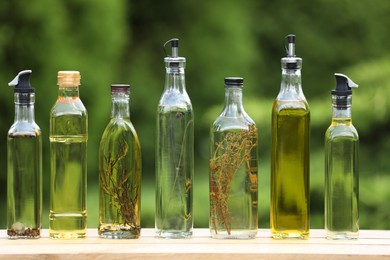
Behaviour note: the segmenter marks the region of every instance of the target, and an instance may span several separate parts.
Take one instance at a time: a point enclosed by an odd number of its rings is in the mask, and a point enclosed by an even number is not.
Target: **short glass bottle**
[[[326,238],[331,239],[357,239],[359,231],[359,177],[358,173],[359,165],[359,138],[358,133],[352,123],[351,113],[352,93],[350,87],[345,87],[346,90],[341,91],[337,89],[332,91],[332,122],[325,135],[325,217],[324,215],[325,223]],[[336,74],[336,78],[338,82],[338,87],[342,86],[341,81],[347,82],[345,75],[340,74]],[[353,87],[357,87],[356,83]]]
[[[178,39],[173,39],[167,42],[172,42],[172,56],[165,58],[166,68],[166,73],[165,88],[158,105],[157,114],[156,172],[156,213],[155,218],[156,236],[162,238],[188,238],[192,237],[193,220],[193,185],[194,163],[194,123],[192,105],[185,87],[185,71],[184,73],[186,58],[178,56]]]
[[[209,225],[212,238],[235,239],[244,239],[255,238],[258,227],[258,153],[257,149],[258,143],[258,131],[254,122],[247,114],[244,109],[242,102],[242,98],[243,78],[230,77],[232,78],[225,78],[225,106],[223,111],[213,124],[210,131],[210,154],[209,177],[210,215],[210,221]]]
[[[98,232],[101,237],[106,238],[124,239],[139,238],[141,229],[140,224],[141,180],[141,149],[139,140],[136,132],[130,119],[129,100],[130,92],[130,86],[125,84],[113,84],[111,87],[112,107],[111,112],[111,120],[105,129],[101,139],[99,153],[99,223]]]
[[[15,80],[8,85],[15,86],[15,120],[8,133],[7,144],[7,162],[8,166],[7,181],[7,234],[10,239],[24,238],[39,238],[41,233],[42,199],[42,140],[41,131],[34,118],[35,90],[30,86],[29,79],[31,73],[30,69],[19,73]]]
[[[59,92],[57,100],[50,112],[50,160],[51,164],[50,197],[49,230],[50,238],[61,239],[69,239],[82,238],[86,237],[87,219],[86,201],[87,181],[87,153],[88,123],[87,112],[79,96],[80,74],[78,71],[58,71],[58,80]]]

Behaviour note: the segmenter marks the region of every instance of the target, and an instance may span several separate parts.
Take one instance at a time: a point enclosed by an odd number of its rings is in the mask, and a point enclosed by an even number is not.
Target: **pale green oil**
[[[353,126],[350,119],[337,118],[332,120],[332,124],[328,129],[325,136],[325,228],[327,238],[334,239],[355,239],[358,237],[359,225],[358,203],[359,199],[358,184],[358,150],[359,140],[357,132]]]
[[[50,140],[51,175],[50,184],[50,201],[49,224],[49,233],[51,238],[67,239],[84,238],[86,234],[87,224],[86,196],[87,186],[87,116],[86,111],[80,100],[75,98],[66,103],[58,103],[53,107],[51,117]]]
[[[192,110],[190,106],[187,108],[180,109],[159,107],[157,122],[157,132],[156,171],[156,234],[159,237],[172,238],[187,238],[192,236],[193,216],[192,217],[193,185],[193,130],[194,124]]]
[[[7,217],[8,215],[7,233],[10,238],[40,238],[42,205],[42,160],[41,156],[42,146],[42,139],[39,131],[34,135],[12,134],[8,136],[8,179],[7,184],[8,188],[7,205]]]
[[[211,153],[210,168],[210,231],[213,238],[234,239],[247,239],[256,237],[258,226],[258,183],[257,179],[258,175],[257,160],[257,128],[253,124],[251,132],[247,129],[239,129],[220,131],[212,128],[210,149]],[[235,149],[242,144],[245,148],[243,149]]]
[[[272,143],[271,166],[271,193],[270,220],[272,237],[276,239],[292,238],[307,239],[309,234],[309,138],[310,134],[309,123],[310,119],[309,110],[305,102],[284,101],[276,100],[274,104],[272,116]]]
[[[98,232],[101,237],[108,238],[139,238],[141,229],[140,222],[141,184],[141,153],[140,142],[133,126],[129,120],[119,119],[112,119],[104,131],[100,144],[99,155],[99,222]]]

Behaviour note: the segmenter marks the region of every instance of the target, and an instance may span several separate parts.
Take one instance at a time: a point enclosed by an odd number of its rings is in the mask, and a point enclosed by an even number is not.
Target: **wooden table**
[[[194,229],[194,238],[182,240],[168,240],[154,238],[154,229],[142,229],[140,239],[132,240],[120,240],[102,239],[98,237],[96,229],[89,229],[87,233],[88,238],[79,240],[53,240],[48,238],[48,230],[43,230],[41,239],[33,240],[8,240],[5,230],[0,230],[0,259],[91,259],[148,259],[241,259],[245,258],[266,259],[374,259],[390,259],[390,231],[366,230],[360,230],[360,239],[353,241],[331,241],[324,239],[324,230],[311,230],[310,239],[305,241],[293,240],[274,240],[270,238],[270,231],[266,229],[260,229],[257,238],[252,240],[219,240],[210,238],[208,229]]]

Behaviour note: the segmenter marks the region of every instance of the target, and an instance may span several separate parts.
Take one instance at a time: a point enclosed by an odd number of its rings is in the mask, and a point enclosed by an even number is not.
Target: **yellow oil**
[[[307,239],[309,234],[309,144],[310,130],[309,126],[310,116],[308,107],[306,101],[284,101],[276,100],[274,104],[272,115],[272,145],[271,168],[271,198],[270,217],[271,231],[273,238],[278,239],[290,238]]]
[[[51,160],[52,173],[51,180],[51,206],[49,215],[50,237],[55,238],[62,238],[66,239],[77,238],[81,238],[85,237],[87,225],[86,200],[86,154],[87,138],[84,134],[79,136],[51,136],[50,141],[52,155]]]

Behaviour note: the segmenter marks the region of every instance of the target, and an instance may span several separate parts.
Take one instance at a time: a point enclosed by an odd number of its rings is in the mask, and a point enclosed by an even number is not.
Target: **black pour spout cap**
[[[302,59],[298,57],[296,57],[295,49],[296,41],[296,36],[293,34],[288,34],[284,39],[283,43],[287,56],[281,59],[283,64],[282,67],[285,69],[300,69],[302,65]]]
[[[358,86],[357,84],[352,81],[349,77],[343,74],[339,73],[335,73],[336,83],[336,89],[335,89],[331,91],[332,95],[343,96],[353,95],[352,94],[352,89],[350,88],[354,87],[357,88]]]
[[[164,59],[167,65],[167,67],[174,68],[184,68],[186,60],[184,57],[180,57],[179,54],[179,39],[177,38],[173,38],[169,40],[163,45],[163,46],[166,56]],[[166,48],[168,44],[170,44],[171,50],[171,54],[168,54]]]
[[[19,72],[17,76],[10,82],[7,85],[15,87],[14,90],[15,93],[34,93],[35,91],[35,89],[31,86],[30,82],[30,78],[32,71],[30,70],[24,70],[20,72]]]
[[[169,40],[162,46],[164,47],[164,51],[166,52],[165,48],[168,43],[171,43],[171,53],[170,57],[175,58],[179,57],[178,54],[179,43],[179,39],[177,38],[173,38]],[[166,55],[168,56],[167,53]]]
[[[19,72],[17,76],[10,82],[8,84],[9,86],[13,86],[14,88],[14,92],[20,94],[18,99],[20,104],[27,104],[31,103],[31,95],[28,95],[35,92],[35,89],[31,87],[30,81],[30,77],[32,72],[31,70],[25,70],[20,72]]]
[[[287,46],[285,46],[288,58],[289,57],[295,57],[295,42],[296,36],[294,34],[290,34],[285,37],[285,41],[287,41]]]

